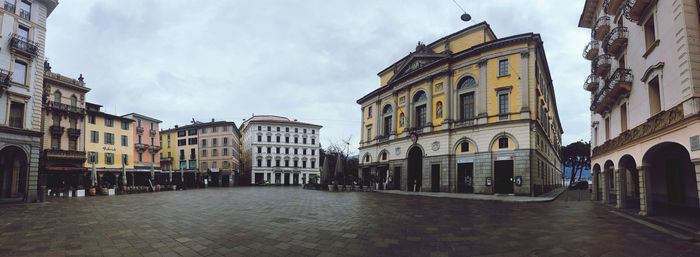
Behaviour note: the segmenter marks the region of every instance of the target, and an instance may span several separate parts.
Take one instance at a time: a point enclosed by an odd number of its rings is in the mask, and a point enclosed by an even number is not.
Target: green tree
[[[582,141],[574,142],[562,148],[562,161],[564,166],[572,168],[570,180],[570,185],[574,183],[576,179],[576,175],[578,174],[580,179],[584,169],[590,167],[590,150],[591,152],[590,142],[584,142]]]

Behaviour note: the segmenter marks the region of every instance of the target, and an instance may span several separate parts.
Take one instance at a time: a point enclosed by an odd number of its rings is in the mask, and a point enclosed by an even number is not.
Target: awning
[[[88,168],[80,167],[44,167],[45,170],[54,171],[71,171],[84,172],[88,171]]]

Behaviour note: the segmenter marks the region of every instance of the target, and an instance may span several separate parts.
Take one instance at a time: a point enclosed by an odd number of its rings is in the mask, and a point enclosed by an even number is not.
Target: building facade
[[[131,125],[135,121],[129,118],[113,115],[100,111],[101,105],[90,103],[86,103],[86,114],[85,136],[86,140],[85,149],[87,153],[87,159],[83,166],[90,170],[95,181],[94,182],[104,186],[123,186],[127,170],[133,170],[134,166],[134,138],[133,138],[135,127]]]
[[[359,99],[362,111],[359,173],[364,182],[376,181],[394,189],[424,191],[493,194],[537,195],[561,185],[561,165],[560,154],[562,129],[559,120],[554,91],[540,34],[527,33],[498,39],[487,23],[482,22],[442,38],[428,45],[419,43],[415,51],[380,72],[380,87]]]
[[[45,70],[43,87],[42,128],[42,150],[40,158],[40,176],[39,185],[52,188],[86,186],[89,181],[87,170],[83,165],[86,161],[85,142],[85,132],[84,134],[86,112],[85,105],[85,94],[91,90],[85,86],[82,75],[76,80],[51,71],[50,63],[44,62]]]
[[[284,117],[269,115],[257,115],[243,122],[240,129],[243,133],[244,154],[243,159],[246,174],[250,174],[250,183],[259,185],[267,182],[279,185],[296,185],[309,183],[312,176],[320,176],[320,130],[323,126],[290,120]]]
[[[41,149],[41,116],[43,90],[45,37],[46,37],[47,18],[58,5],[58,0],[7,0],[0,11],[0,35],[8,35],[0,40],[0,45],[4,46],[0,52],[0,111],[0,198],[22,200],[26,202],[33,202],[37,200],[37,191],[40,153]]]
[[[191,186],[202,184],[205,178],[208,185],[221,186],[232,186],[240,172],[240,133],[234,122],[212,120],[211,122],[203,122],[193,121],[193,125],[177,126],[171,129],[161,131],[161,141],[164,146],[161,158],[161,166],[165,170],[180,172],[178,179]]]
[[[673,208],[700,208],[699,190],[700,184],[700,51],[698,44],[700,37],[700,26],[697,1],[689,0],[672,1],[630,0],[586,0],[578,27],[591,28],[591,39],[584,50],[583,57],[591,61],[591,73],[583,87],[591,93],[591,131],[593,191],[592,199],[615,205],[619,208],[636,208],[641,215],[651,215]]]
[[[133,170],[127,171],[127,179],[131,179],[132,184],[150,179],[158,179],[156,172],[159,174],[161,173],[159,152],[161,148],[159,132],[159,128],[160,120],[136,113],[132,113],[121,116],[133,120],[130,126],[134,128],[131,137],[135,141],[131,144],[133,148]],[[168,182],[164,176],[157,180],[157,184],[164,184]]]

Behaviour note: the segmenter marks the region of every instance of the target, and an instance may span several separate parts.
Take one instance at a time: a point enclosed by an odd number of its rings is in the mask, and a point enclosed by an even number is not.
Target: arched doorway
[[[423,165],[422,164],[423,154],[422,150],[418,147],[414,147],[409,151],[408,158],[408,164],[407,187],[407,191],[414,191],[414,183],[415,185],[415,191],[420,191],[422,183],[422,169]]]
[[[595,164],[593,167],[592,172],[592,194],[592,200],[597,201],[601,200],[602,191],[601,180],[601,169],[599,164]]]
[[[14,146],[10,146],[0,150],[0,199],[11,199],[22,200],[25,196],[27,192],[27,175],[28,169],[27,156],[23,150]]]
[[[621,186],[621,191],[620,195],[625,197],[623,197],[624,203],[623,201],[620,207],[623,208],[628,208],[639,209],[640,203],[640,196],[639,175],[636,162],[632,156],[628,155],[624,155],[620,160],[618,165],[620,170],[620,179],[619,183]]]
[[[615,169],[614,164],[611,160],[605,161],[603,172],[603,197],[604,203],[616,204],[617,200],[615,185]]]
[[[677,143],[667,142],[658,144],[648,150],[643,157],[644,169],[650,171],[645,173],[650,181],[647,185],[651,187],[650,194],[647,194],[647,205],[653,206],[646,214],[662,215],[667,214],[697,214],[700,207],[696,175],[689,153],[685,147]]]

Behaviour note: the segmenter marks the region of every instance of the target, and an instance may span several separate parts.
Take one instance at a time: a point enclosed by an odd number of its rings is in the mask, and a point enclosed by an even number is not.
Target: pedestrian
[[[418,181],[414,179],[413,192],[416,192],[417,182]]]

